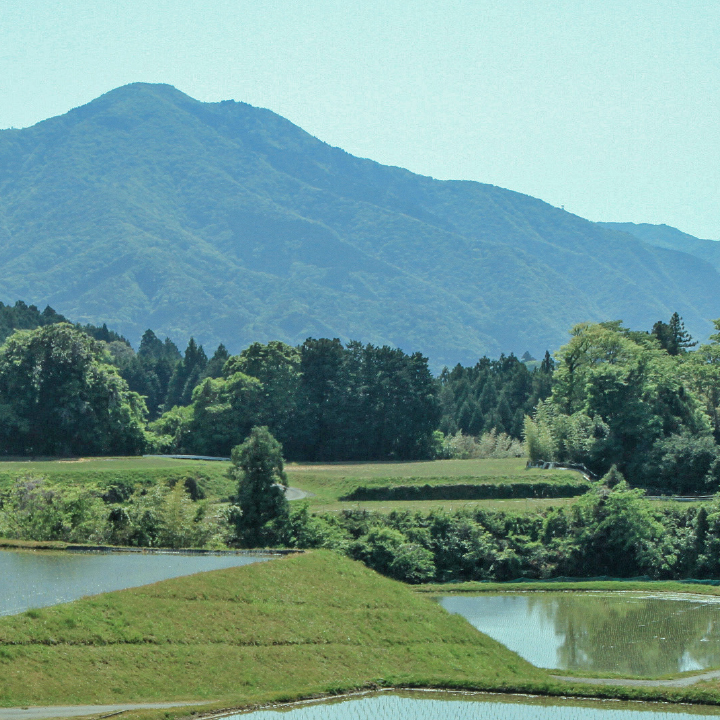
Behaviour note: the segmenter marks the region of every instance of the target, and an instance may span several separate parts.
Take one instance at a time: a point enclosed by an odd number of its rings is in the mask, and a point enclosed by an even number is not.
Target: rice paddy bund
[[[548,675],[424,597],[414,594],[405,586],[377,575],[360,564],[328,552],[320,551],[264,563],[210,572],[82,599],[71,603],[0,618],[0,706],[96,704],[182,700],[219,703],[226,707],[254,702],[372,685],[428,685],[477,684],[498,690],[527,690],[548,685]]]
[[[378,575],[361,564],[327,551],[315,551],[256,564],[214,571],[84,598],[70,603],[29,610],[19,615],[0,617],[0,707],[70,705],[186,701],[205,709],[244,708],[264,703],[335,694],[362,688],[439,688],[534,694],[720,704],[720,682],[711,681],[684,688],[589,686],[571,679],[560,680],[476,629],[461,616],[449,614],[427,594]],[[193,710],[186,708],[124,712],[126,718],[185,718]]]
[[[531,512],[544,507],[570,504],[589,487],[579,473],[561,470],[526,469],[526,459],[518,458],[499,459],[439,460],[415,462],[342,463],[289,463],[286,467],[289,484],[310,493],[310,510],[318,512],[336,512],[350,508],[389,512],[395,510],[427,511],[439,507],[450,510],[468,507],[480,507],[521,512]],[[479,498],[471,491],[482,485],[490,490],[489,497]],[[456,497],[456,486],[468,487],[470,498]],[[554,498],[541,496],[549,489],[558,488]],[[433,497],[424,500],[422,489],[428,489]],[[411,499],[394,499],[398,496],[408,495]],[[444,487],[451,491],[442,496]],[[404,488],[406,493],[397,493]]]

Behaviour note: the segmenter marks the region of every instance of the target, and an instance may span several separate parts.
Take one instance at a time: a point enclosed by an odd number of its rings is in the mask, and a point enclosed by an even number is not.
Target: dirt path
[[[314,496],[309,492],[293,487],[287,487],[285,490],[285,495],[288,501],[291,501],[303,499]]]
[[[117,714],[127,710],[148,709],[161,709],[174,707],[205,704],[212,701],[196,701],[194,702],[174,702],[98,705],[59,706],[10,708],[0,708],[0,720],[43,720],[47,718],[65,718],[87,716],[104,717]]]
[[[617,678],[589,678],[565,676],[552,675],[553,678],[567,682],[574,683],[580,683],[594,685],[608,685],[642,687],[687,687],[700,681],[720,678],[720,670],[717,670],[672,680],[648,680]]]

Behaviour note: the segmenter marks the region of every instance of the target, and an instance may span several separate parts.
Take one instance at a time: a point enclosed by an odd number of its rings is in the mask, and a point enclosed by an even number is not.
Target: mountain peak
[[[356,157],[325,144],[273,112],[237,102],[203,103],[166,84],[134,83],[116,89],[62,116],[0,138],[0,300],[47,304],[80,322],[107,323],[127,337],[138,339],[148,326],[182,344],[191,336],[210,348],[222,341],[236,352],[254,341],[282,340],[295,345],[310,336],[340,337],[422,351],[437,366],[474,363],[480,355],[528,351],[537,358],[565,341],[569,327],[578,322],[623,318],[629,326],[647,328],[678,310],[691,333],[702,339],[720,313],[720,278],[714,268],[690,256],[654,247],[559,210],[531,197],[479,183],[439,181]]]

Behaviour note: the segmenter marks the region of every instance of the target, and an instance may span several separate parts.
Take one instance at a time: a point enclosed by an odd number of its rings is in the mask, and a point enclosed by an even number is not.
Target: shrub
[[[522,457],[526,454],[523,443],[505,433],[499,433],[494,429],[478,437],[465,435],[460,431],[443,439],[441,456],[448,459],[495,459],[515,457]]]

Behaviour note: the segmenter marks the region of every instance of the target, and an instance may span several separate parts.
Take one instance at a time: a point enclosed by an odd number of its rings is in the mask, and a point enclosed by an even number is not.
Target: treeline
[[[28,355],[21,366],[39,376],[15,398],[9,385],[3,403],[9,420],[0,436],[0,452],[7,455],[89,454],[152,451],[227,455],[254,425],[266,425],[281,440],[287,458],[311,460],[407,459],[441,457],[501,457],[522,455],[523,417],[550,392],[553,362],[548,354],[536,371],[513,355],[494,360],[483,358],[473,368],[458,366],[433,379],[422,354],[406,354],[398,349],[312,338],[297,349],[278,342],[255,344],[232,359],[223,344],[210,356],[191,338],[183,353],[168,337],[161,339],[147,329],[136,352],[127,339],[103,326],[73,324],[73,332],[53,332],[51,326],[69,324],[66,318],[48,306],[43,312],[18,300],[13,307],[0,303],[0,341],[8,340],[16,330],[35,330],[34,339],[24,350],[14,341],[12,353]],[[119,443],[120,428],[100,430],[87,440],[87,422],[108,412],[95,406],[88,383],[101,367],[117,387],[112,391],[133,431]],[[52,368],[40,356],[51,358],[66,352],[83,359],[75,369],[61,363]],[[78,331],[103,344],[93,348],[77,336]],[[58,386],[54,393],[46,393],[52,383]],[[79,354],[70,348],[86,348]],[[72,388],[79,393],[73,401]]]
[[[555,361],[547,352],[544,358],[539,364],[527,355],[528,362],[520,360],[512,354],[508,356],[502,355],[496,360],[482,357],[475,366],[465,367],[458,365],[451,370],[444,368],[439,377],[439,397],[442,409],[442,418],[439,428],[446,436],[460,432],[464,435],[476,437],[495,431],[518,439],[522,437],[525,417],[533,412],[539,401],[544,399],[550,394]]]
[[[221,344],[210,358],[192,338],[182,353],[169,338],[162,340],[148,329],[136,353],[126,339],[106,327],[72,325],[52,310],[17,303],[14,307],[0,305],[0,330],[6,334],[14,327],[27,328],[8,336],[0,350],[0,453],[7,455],[44,455],[158,452],[181,452],[224,456],[256,426],[266,426],[281,443],[286,459],[312,461],[410,459],[445,457],[508,457],[528,452],[532,460],[581,462],[600,476],[615,464],[633,485],[671,493],[711,493],[720,486],[720,320],[710,342],[699,345],[689,337],[677,312],[668,322],[658,321],[649,332],[626,329],[620,322],[577,325],[569,341],[552,359],[548,353],[541,362],[512,355],[493,360],[482,358],[472,367],[458,366],[433,379],[424,356],[393,348],[312,338],[296,348],[280,342],[255,343],[234,357]]]
[[[717,330],[708,343],[697,346],[684,329],[681,318],[675,314],[668,323],[656,323],[651,333],[628,330],[619,322],[577,325],[572,331],[570,342],[558,351],[551,395],[539,403],[534,414],[525,421],[526,444],[531,459],[582,462],[600,476],[614,465],[635,485],[670,493],[715,493],[720,484],[720,320],[714,321]]]
[[[225,362],[220,378],[204,378],[193,390],[191,403],[184,407],[175,407],[150,426],[164,447],[183,452],[225,455],[256,426],[266,426],[281,443],[287,459],[326,460],[408,459],[433,457],[434,430],[441,418],[436,384],[428,368],[426,359],[419,353],[408,355],[398,349],[351,342],[346,347],[338,339],[309,339],[297,349],[280,342],[256,343]]]
[[[278,342],[256,343],[232,358],[221,345],[211,358],[191,339],[183,355],[169,339],[161,341],[150,329],[144,334],[137,354],[125,339],[103,327],[71,325],[49,308],[42,312],[19,304],[8,310],[12,321],[37,327],[11,333],[0,349],[0,452],[6,455],[90,455],[172,451],[225,456],[257,425],[266,425],[283,444],[286,458],[312,460],[405,459],[433,457],[439,441],[434,433],[440,420],[437,385],[421,353],[407,354],[398,349],[323,339],[308,339],[300,348]]]
[[[161,339],[147,329],[136,352],[127,339],[103,326],[73,324],[49,307],[42,311],[19,301],[13,306],[0,305],[0,340],[6,341],[0,356],[0,406],[5,407],[6,421],[0,432],[0,452],[6,455],[49,455],[154,452],[181,452],[225,456],[255,425],[265,425],[282,442],[286,458],[297,460],[358,460],[521,455],[522,419],[549,390],[553,363],[548,355],[536,372],[512,355],[495,360],[482,358],[475,367],[444,370],[440,378],[433,378],[422,354],[352,342],[344,345],[337,339],[309,339],[299,348],[278,342],[256,343],[233,358],[222,344],[210,356],[191,338],[183,353],[169,338]]]

